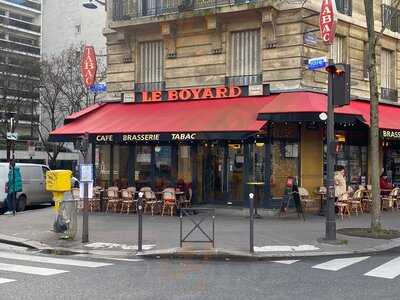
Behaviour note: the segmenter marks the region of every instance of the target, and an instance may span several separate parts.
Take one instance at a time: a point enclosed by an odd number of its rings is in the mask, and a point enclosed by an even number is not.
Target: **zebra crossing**
[[[330,259],[330,260],[311,266],[311,269],[321,270],[325,271],[336,272],[345,269],[350,269],[353,265],[364,263],[371,259],[371,256],[360,256],[358,257],[351,257]],[[391,259],[365,273],[359,275],[369,277],[387,279],[393,279],[397,278],[400,274],[400,257],[396,257],[398,258]],[[292,265],[301,261],[302,260],[274,260],[273,263],[288,265]]]
[[[91,268],[100,268],[112,266],[113,263],[85,260],[65,258],[59,258],[47,256],[22,254],[9,252],[0,252],[0,284],[6,284],[18,281],[13,275],[15,273],[40,276],[46,277],[71,272],[71,270],[64,269],[64,267]],[[27,265],[30,263],[39,263],[40,266]],[[52,265],[57,265],[56,268],[49,267]],[[16,261],[16,263],[12,263],[9,261]]]

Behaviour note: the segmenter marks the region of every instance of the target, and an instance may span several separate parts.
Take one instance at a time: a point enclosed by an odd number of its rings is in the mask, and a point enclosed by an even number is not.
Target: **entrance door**
[[[213,145],[209,146],[205,146],[204,149],[203,174],[204,190],[205,201],[209,203],[223,203],[225,194],[225,178],[224,174],[225,164],[225,150],[223,145]]]
[[[245,161],[244,148],[244,144],[229,144],[227,154],[228,154],[227,165],[227,171],[226,178],[227,176],[226,198],[227,202],[231,202],[233,204],[242,204],[243,202],[244,171]]]

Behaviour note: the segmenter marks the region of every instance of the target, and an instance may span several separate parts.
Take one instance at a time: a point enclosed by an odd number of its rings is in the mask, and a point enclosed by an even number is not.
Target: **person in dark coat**
[[[21,175],[20,168],[15,166],[15,160],[11,160],[9,164],[9,169],[7,187],[7,202],[6,200],[7,207],[7,211],[3,214],[7,215],[13,213],[14,204],[13,206],[13,200],[16,196],[15,194],[22,191],[22,180]]]

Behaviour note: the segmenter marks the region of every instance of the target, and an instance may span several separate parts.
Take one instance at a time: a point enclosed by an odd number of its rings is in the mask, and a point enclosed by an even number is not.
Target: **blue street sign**
[[[308,69],[310,70],[314,70],[324,68],[328,65],[328,61],[326,57],[319,57],[315,58],[312,58],[308,60]]]
[[[91,86],[90,87],[90,91],[93,93],[103,93],[107,91],[107,87],[105,83],[96,83]]]

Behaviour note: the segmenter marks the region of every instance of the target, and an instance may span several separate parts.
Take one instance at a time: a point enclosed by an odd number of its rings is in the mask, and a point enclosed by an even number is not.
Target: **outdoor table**
[[[245,184],[252,186],[254,186],[255,193],[254,210],[254,218],[261,218],[261,215],[259,215],[257,210],[259,198],[259,192],[258,194],[259,189],[257,188],[262,187],[266,184],[263,182],[248,182]]]

